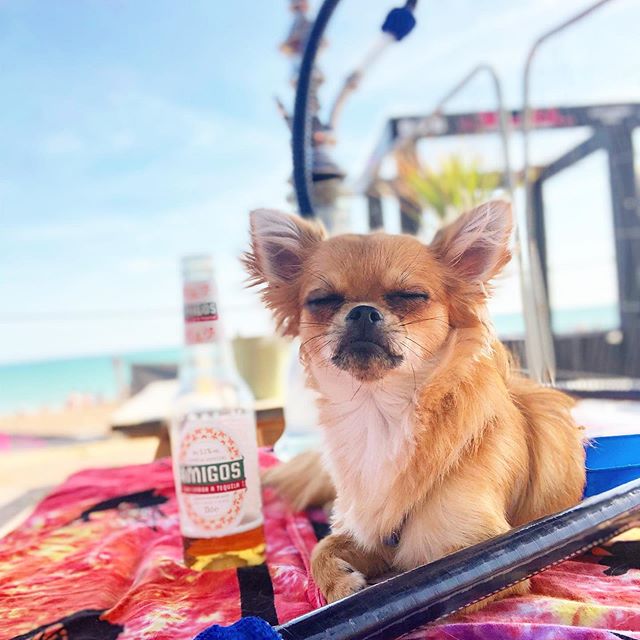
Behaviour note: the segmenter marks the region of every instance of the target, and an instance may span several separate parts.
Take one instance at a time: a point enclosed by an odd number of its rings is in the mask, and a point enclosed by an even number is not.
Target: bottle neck
[[[185,279],[183,291],[185,346],[180,375],[182,388],[206,392],[220,380],[235,381],[239,376],[229,342],[225,336],[218,312],[217,292],[213,279]]]
[[[230,343],[217,341],[213,343],[187,345],[184,350],[182,364],[180,368],[180,379],[182,388],[195,391],[208,392],[220,382],[237,382],[239,376],[231,350]]]

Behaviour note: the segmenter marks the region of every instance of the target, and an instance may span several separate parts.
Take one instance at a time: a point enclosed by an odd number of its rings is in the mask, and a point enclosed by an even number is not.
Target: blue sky
[[[260,206],[286,208],[290,164],[287,132],[273,105],[274,94],[291,103],[290,64],[276,49],[291,24],[286,0],[266,1],[66,0],[4,0],[0,2],[0,54],[3,103],[0,116],[0,362],[111,352],[176,345],[181,341],[178,257],[188,252],[211,251],[217,257],[223,297],[231,332],[251,333],[265,328],[265,316],[251,294],[241,291],[242,274],[236,258],[246,245],[247,211]],[[404,42],[390,49],[348,104],[338,134],[337,160],[356,179],[388,115],[425,111],[478,60],[494,61],[505,81],[507,102],[514,107],[520,104],[520,75],[528,43],[542,30],[585,5],[584,0],[420,1],[417,30]],[[541,54],[534,76],[534,94],[538,105],[640,100],[639,2],[616,0]],[[591,210],[606,186],[577,178],[553,196],[558,208],[571,207],[558,221],[558,238],[569,237],[578,215],[586,231],[580,243],[561,244],[558,253],[584,276],[581,260],[601,264],[602,289],[611,289],[610,248],[600,240],[608,228],[607,216]],[[346,73],[361,59],[393,1],[346,0],[336,13],[321,64],[328,78],[321,99],[328,104]],[[451,106],[456,109],[491,108],[488,87],[480,80]],[[535,141],[537,157],[555,157],[564,142],[542,136]],[[450,148],[460,148],[493,163],[493,152],[478,142],[453,141]],[[499,310],[515,308],[508,284],[498,303]],[[354,224],[357,229],[362,205],[354,202]],[[562,286],[574,293],[573,274]],[[433,157],[450,150],[434,146]],[[597,159],[587,171],[598,174]],[[587,304],[577,294],[572,303]]]

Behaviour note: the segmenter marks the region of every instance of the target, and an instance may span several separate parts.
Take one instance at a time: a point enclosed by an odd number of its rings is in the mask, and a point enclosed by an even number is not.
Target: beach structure
[[[516,530],[479,548],[474,547],[447,557],[433,565],[403,575],[341,601],[279,627],[281,636],[290,640],[329,637],[344,639],[388,637],[408,631],[492,594],[499,589],[536,573],[553,563],[553,553],[568,545],[559,553],[562,560],[571,556],[570,546],[581,552],[622,530],[637,525],[640,511],[640,479],[594,498],[565,513],[543,519],[530,525],[535,542],[528,543],[518,538],[524,530]],[[538,38],[532,46],[524,75],[524,104],[521,112],[511,112],[509,124],[523,127],[526,150],[531,126],[575,126],[579,122],[594,129],[590,139],[535,173],[530,168],[528,150],[525,154],[524,188],[529,195],[526,206],[527,220],[525,237],[533,245],[527,248],[526,260],[530,262],[542,253],[538,235],[544,230],[544,205],[541,197],[546,179],[597,149],[603,148],[609,155],[610,177],[613,183],[614,221],[621,236],[617,243],[618,269],[627,272],[632,266],[628,260],[640,260],[640,252],[632,250],[634,234],[626,234],[628,227],[638,232],[638,208],[630,133],[638,124],[637,105],[619,105],[610,112],[601,108],[532,111],[529,107],[528,78],[532,60],[541,43],[588,15],[610,0],[600,0]],[[309,106],[315,58],[327,26],[339,0],[324,0],[308,38],[300,66],[293,123],[293,147],[294,181],[300,216],[315,217],[309,158],[311,136]],[[433,118],[394,119],[387,126],[366,173],[361,192],[369,198],[370,225],[379,226],[381,207],[378,195],[380,161],[396,146],[401,137],[416,138],[440,131],[445,136],[451,131],[470,133],[488,126],[499,127],[501,112],[490,114],[439,115],[435,128]],[[620,299],[626,313],[624,326],[628,331],[629,348],[637,344],[638,317],[638,267],[631,269],[632,284],[623,274]],[[536,308],[535,332],[528,331],[527,339],[543,347],[549,324],[545,304]],[[528,264],[527,275],[535,303],[547,303],[542,281],[537,283],[537,265]],[[609,499],[622,509],[615,514],[626,523],[608,530]],[[504,576],[504,582],[495,584],[492,576]],[[507,166],[507,184],[513,179]],[[546,361],[547,373],[554,365]],[[407,219],[405,215],[405,231],[409,231]]]
[[[550,161],[530,168],[533,236],[538,250],[545,292],[554,274],[550,271],[547,257],[545,187],[549,181],[563,172],[571,169],[596,152],[605,152],[608,168],[615,243],[615,254],[620,320],[619,331],[606,330],[553,336],[555,358],[560,378],[564,381],[577,375],[640,378],[640,360],[636,357],[640,344],[640,254],[637,243],[640,231],[637,184],[634,167],[637,160],[632,141],[634,133],[640,126],[640,103],[575,106],[551,106],[532,110],[530,117],[530,131],[558,131],[588,128],[589,133],[584,140]],[[381,177],[380,168],[386,159],[395,160],[394,152],[401,146],[417,156],[416,148],[421,140],[462,136],[478,136],[500,132],[500,113],[495,111],[445,113],[438,109],[428,114],[391,118],[385,126],[357,184],[357,193],[366,197],[369,214],[369,227],[374,230],[382,225],[383,195],[396,201],[404,232],[415,230],[415,216],[411,213],[420,205],[410,201],[391,186],[396,177]],[[508,126],[514,134],[521,132],[526,113],[520,109],[507,112]],[[527,355],[522,338],[505,340],[525,362]],[[632,395],[635,385],[632,381],[611,381],[612,391],[626,388]],[[583,393],[589,388],[601,393],[605,387],[596,388],[595,382],[574,386],[574,390]],[[507,185],[509,169],[502,168],[502,184]],[[575,236],[579,240],[580,228],[576,225]],[[546,313],[550,304],[545,300]]]

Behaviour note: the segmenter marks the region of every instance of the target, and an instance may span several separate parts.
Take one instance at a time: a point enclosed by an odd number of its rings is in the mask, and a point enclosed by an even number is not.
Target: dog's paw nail
[[[356,570],[349,564],[345,562],[340,562],[340,570],[342,574],[327,590],[326,596],[327,602],[331,603],[341,599],[359,591],[366,587],[367,583],[363,574]]]

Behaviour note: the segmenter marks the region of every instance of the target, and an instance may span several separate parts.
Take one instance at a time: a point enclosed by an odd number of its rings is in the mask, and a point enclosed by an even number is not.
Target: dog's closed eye
[[[316,294],[312,295],[307,299],[305,304],[312,310],[330,307],[335,307],[341,305],[344,301],[344,297],[336,293],[332,293],[328,294]]]
[[[388,293],[384,296],[385,300],[390,307],[405,307],[427,302],[429,299],[429,294],[422,291],[397,291]]]

